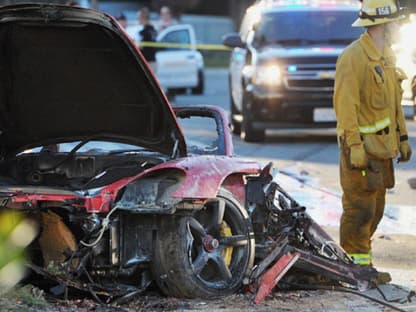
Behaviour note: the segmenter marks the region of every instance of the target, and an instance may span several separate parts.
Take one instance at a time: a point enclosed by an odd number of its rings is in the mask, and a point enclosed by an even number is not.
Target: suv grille
[[[291,64],[286,67],[285,84],[286,88],[290,90],[303,91],[333,91],[334,86],[335,64]]]

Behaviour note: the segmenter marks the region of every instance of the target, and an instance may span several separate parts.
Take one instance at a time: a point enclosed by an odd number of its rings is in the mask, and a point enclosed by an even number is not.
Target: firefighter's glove
[[[400,153],[400,155],[398,159],[398,162],[406,162],[410,160],[412,153],[412,151],[409,143],[408,140],[407,140],[400,142],[400,149],[399,147]]]
[[[361,143],[357,144],[354,144],[350,146],[350,159],[351,167],[354,168],[363,169],[367,168],[368,160],[364,147],[365,146]]]

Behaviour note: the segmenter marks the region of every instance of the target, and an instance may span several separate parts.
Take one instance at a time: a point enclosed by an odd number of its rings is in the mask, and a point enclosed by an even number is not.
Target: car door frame
[[[177,117],[180,126],[180,118],[192,118],[192,116],[199,117],[204,117],[213,118],[216,123],[216,128],[218,135],[218,141],[219,153],[215,154],[218,156],[234,156],[234,150],[231,131],[230,124],[228,117],[228,113],[222,108],[218,106],[210,105],[195,105],[191,106],[177,106],[173,107],[173,111],[174,111]],[[186,133],[184,133],[185,139],[186,141]]]
[[[187,30],[189,34],[190,41],[189,45],[189,49],[194,50],[196,50],[196,37],[194,29],[191,25],[187,24],[180,24],[176,25],[172,25],[165,29],[160,32],[157,36],[156,41],[158,42],[162,42],[162,39],[166,37],[169,33],[171,33],[175,31]],[[163,51],[158,51],[161,52]]]

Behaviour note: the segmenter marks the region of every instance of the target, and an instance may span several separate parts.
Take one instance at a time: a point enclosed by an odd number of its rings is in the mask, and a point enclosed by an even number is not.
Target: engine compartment
[[[166,158],[159,154],[144,151],[139,153],[133,152],[96,154],[86,153],[81,153],[73,155],[70,153],[54,152],[46,151],[38,153],[23,153],[9,159],[5,160],[0,163],[0,185],[25,185],[42,186],[61,187],[75,190],[96,188],[113,182],[124,177],[133,176],[147,169],[166,161]]]

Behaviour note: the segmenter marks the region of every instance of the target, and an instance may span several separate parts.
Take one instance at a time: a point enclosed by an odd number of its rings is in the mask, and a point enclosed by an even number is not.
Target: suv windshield
[[[277,43],[289,45],[296,44],[294,45],[316,43],[338,43],[343,44],[348,43],[358,38],[363,31],[363,28],[352,27],[351,25],[357,17],[357,12],[353,11],[326,11],[290,11],[268,12],[263,15],[256,32],[255,39],[259,44],[264,44]]]

